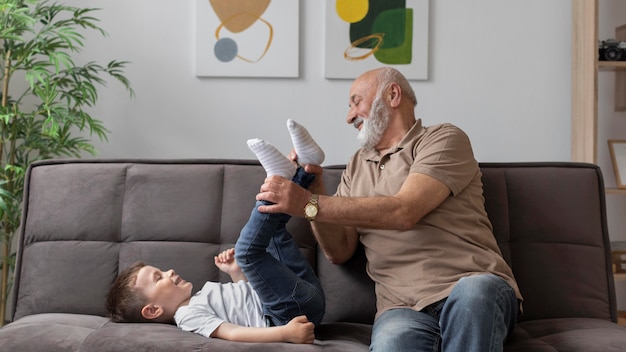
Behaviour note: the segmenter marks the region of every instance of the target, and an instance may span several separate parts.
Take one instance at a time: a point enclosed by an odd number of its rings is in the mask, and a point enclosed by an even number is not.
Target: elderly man
[[[385,67],[363,73],[355,80],[350,91],[347,122],[359,130],[358,138],[362,146],[349,161],[335,195],[327,197],[321,177],[307,190],[281,177],[267,178],[256,198],[275,203],[258,208],[262,212],[283,212],[295,216],[303,216],[311,221],[314,234],[326,256],[332,263],[341,264],[353,255],[360,241],[364,246],[368,263],[367,270],[376,287],[377,309],[372,335],[371,351],[502,351],[505,340],[514,327],[521,304],[522,298],[511,270],[503,258],[492,232],[492,227],[485,211],[480,169],[474,157],[468,135],[452,124],[425,126],[415,116],[416,97],[407,79],[396,69]],[[310,165],[306,167],[307,172],[322,174],[322,168]]]

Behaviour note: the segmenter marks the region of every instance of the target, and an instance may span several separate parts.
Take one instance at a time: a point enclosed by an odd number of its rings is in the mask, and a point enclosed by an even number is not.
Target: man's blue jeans
[[[270,203],[257,201],[248,221],[242,230],[235,246],[235,258],[248,280],[259,296],[264,308],[264,314],[269,317],[273,325],[285,325],[296,316],[304,315],[317,326],[321,323],[325,310],[325,299],[320,282],[294,240],[287,230],[286,225],[291,216],[284,214],[277,214],[261,213],[257,210],[258,206]],[[316,175],[305,173],[300,166],[292,180],[307,189]]]
[[[484,274],[465,277],[459,280],[448,298],[435,303],[420,311],[404,308],[388,310],[379,316],[374,323],[370,351],[382,352],[387,351],[406,351],[483,352],[502,351],[507,336],[512,331],[516,321],[519,308],[519,304],[514,291],[504,280],[493,274]]]

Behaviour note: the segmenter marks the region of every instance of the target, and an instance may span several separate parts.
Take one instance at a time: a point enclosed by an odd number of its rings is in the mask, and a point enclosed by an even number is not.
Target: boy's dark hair
[[[140,269],[147,265],[144,262],[138,261],[123,270],[114,281],[107,296],[106,307],[111,321],[116,322],[148,322],[148,320],[142,316],[141,311],[147,302],[146,298],[140,291],[135,288],[138,273]]]

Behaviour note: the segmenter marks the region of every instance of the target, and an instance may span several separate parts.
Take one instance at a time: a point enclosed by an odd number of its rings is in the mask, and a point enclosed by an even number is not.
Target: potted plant
[[[25,171],[32,162],[43,159],[57,157],[79,157],[85,153],[95,154],[95,149],[89,138],[95,135],[101,140],[106,140],[108,132],[101,121],[90,115],[89,109],[95,105],[98,97],[97,89],[106,84],[106,78],[110,77],[120,82],[133,97],[134,93],[123,71],[127,62],[114,60],[103,66],[93,61],[79,66],[72,57],[84,47],[82,30],[94,30],[106,37],[106,32],[98,26],[98,20],[92,13],[98,9],[73,7],[41,0],[0,0],[0,89],[0,242],[1,274],[0,327],[4,323],[15,258],[11,248],[14,236],[20,224],[21,210]]]

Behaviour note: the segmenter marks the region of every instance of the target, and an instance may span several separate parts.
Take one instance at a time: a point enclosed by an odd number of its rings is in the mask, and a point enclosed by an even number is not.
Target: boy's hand
[[[234,255],[235,251],[234,248],[230,248],[221,252],[216,256],[214,258],[215,265],[222,271],[228,274],[234,282],[242,280],[247,281],[247,279],[243,273],[241,269],[236,262]]]
[[[306,316],[302,315],[294,318],[285,326],[286,330],[285,342],[304,344],[309,344],[313,343],[315,338],[314,331],[315,325],[311,322],[309,322]]]

